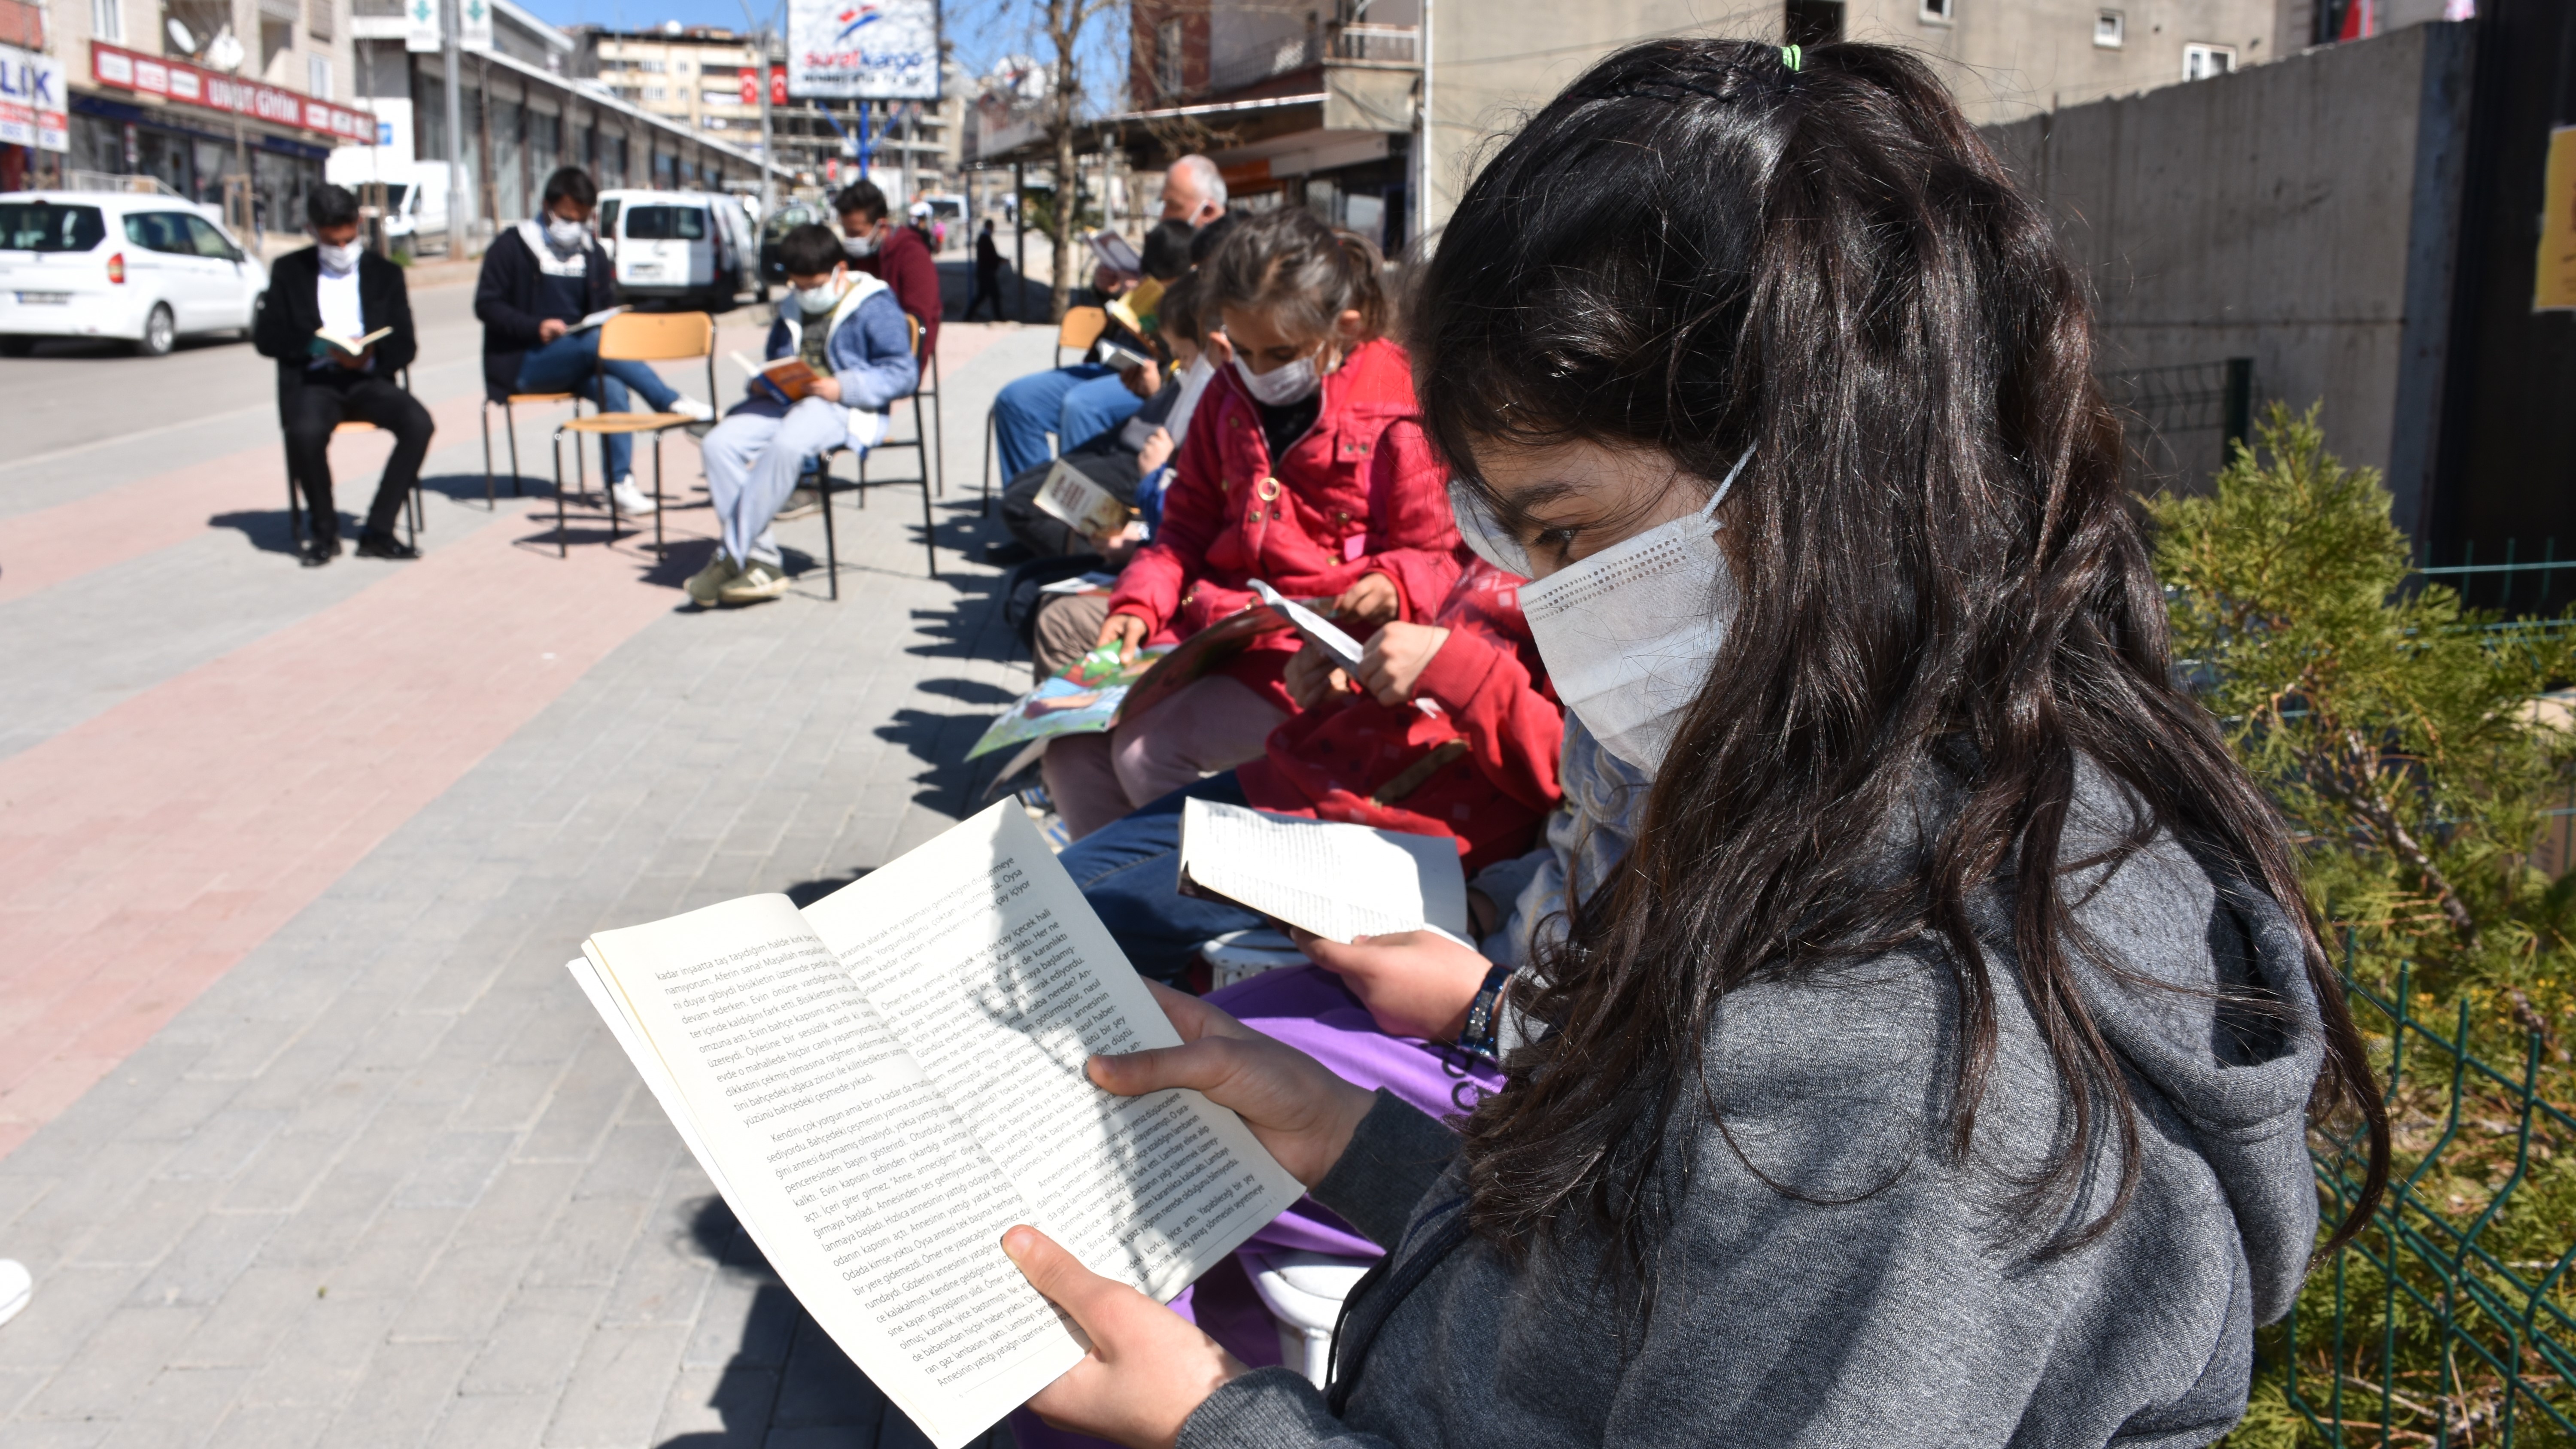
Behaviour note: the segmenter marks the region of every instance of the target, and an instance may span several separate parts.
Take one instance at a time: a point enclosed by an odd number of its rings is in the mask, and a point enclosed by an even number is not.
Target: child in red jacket
[[[1563,726],[1516,596],[1523,581],[1480,561],[1471,564],[1426,623],[1392,621],[1380,630],[1351,681],[1317,650],[1290,656],[1286,682],[1309,706],[1271,734],[1263,754],[1230,773],[1192,782],[1063,851],[1061,861],[1141,973],[1178,982],[1206,939],[1262,922],[1243,907],[1179,894],[1175,861],[1182,801],[1195,797],[1286,813],[1455,839],[1468,874],[1524,853],[1560,797],[1557,769]]]
[[[1420,427],[1405,352],[1381,335],[1387,314],[1377,253],[1363,238],[1333,231],[1301,208],[1267,213],[1239,225],[1202,266],[1201,311],[1220,313],[1235,360],[1198,399],[1156,537],[1123,571],[1098,642],[1126,650],[1175,641],[1254,602],[1247,584],[1259,577],[1290,596],[1329,597],[1343,626],[1363,637],[1388,620],[1419,620],[1440,602],[1461,568],[1444,478]],[[1068,831],[1077,838],[1202,776],[1254,759],[1292,707],[1281,675],[1299,640],[1282,631],[1110,734],[1058,738],[1045,754],[1045,781]]]

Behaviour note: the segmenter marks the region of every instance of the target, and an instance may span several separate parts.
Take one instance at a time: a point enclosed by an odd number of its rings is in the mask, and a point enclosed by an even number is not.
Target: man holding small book
[[[325,184],[308,193],[306,214],[317,244],[278,259],[254,327],[255,349],[278,362],[279,411],[291,476],[306,502],[311,528],[301,556],[306,567],[324,566],[341,553],[328,443],[342,421],[366,421],[392,434],[395,441],[355,550],[362,557],[409,559],[417,554],[393,532],[394,521],[417,480],[435,426],[430,414],[395,378],[418,352],[403,270],[362,246],[358,201],[346,188]]]
[[[748,399],[734,407],[702,442],[702,458],[722,536],[716,556],[685,584],[691,599],[702,606],[745,604],[779,596],[789,583],[770,525],[809,462],[840,446],[866,449],[885,436],[890,405],[916,387],[919,373],[904,312],[884,280],[850,270],[840,237],[818,224],[794,227],[780,240],[779,255],[792,289],[779,306],[765,352],[770,365],[751,377]]]

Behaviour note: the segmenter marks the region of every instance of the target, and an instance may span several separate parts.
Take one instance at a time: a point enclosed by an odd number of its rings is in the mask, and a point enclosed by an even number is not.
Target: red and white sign
[[[378,129],[372,116],[289,91],[92,41],[93,75],[101,84],[229,114],[238,114],[326,135],[346,144],[376,145]]]
[[[59,152],[68,150],[67,95],[63,65],[57,58],[0,45],[0,141]]]

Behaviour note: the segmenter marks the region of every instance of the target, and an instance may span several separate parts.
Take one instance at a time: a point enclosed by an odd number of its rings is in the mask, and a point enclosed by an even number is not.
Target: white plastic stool
[[[1199,953],[1211,968],[1211,990],[1226,987],[1273,968],[1306,964],[1307,959],[1283,933],[1265,926],[1225,933],[1202,944]]]
[[[1247,1249],[1241,1254],[1257,1293],[1278,1323],[1283,1361],[1301,1372],[1321,1390],[1330,1374],[1332,1336],[1343,1302],[1376,1260],[1354,1259],[1311,1252]]]

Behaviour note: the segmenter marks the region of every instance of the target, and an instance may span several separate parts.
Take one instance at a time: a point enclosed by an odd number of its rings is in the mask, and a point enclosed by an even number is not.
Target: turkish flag
[[[758,104],[757,84],[758,80],[756,73],[744,70],[740,77],[740,103],[748,107]]]
[[[769,72],[771,99],[773,106],[785,106],[789,99],[786,77],[783,70],[773,69]]]

